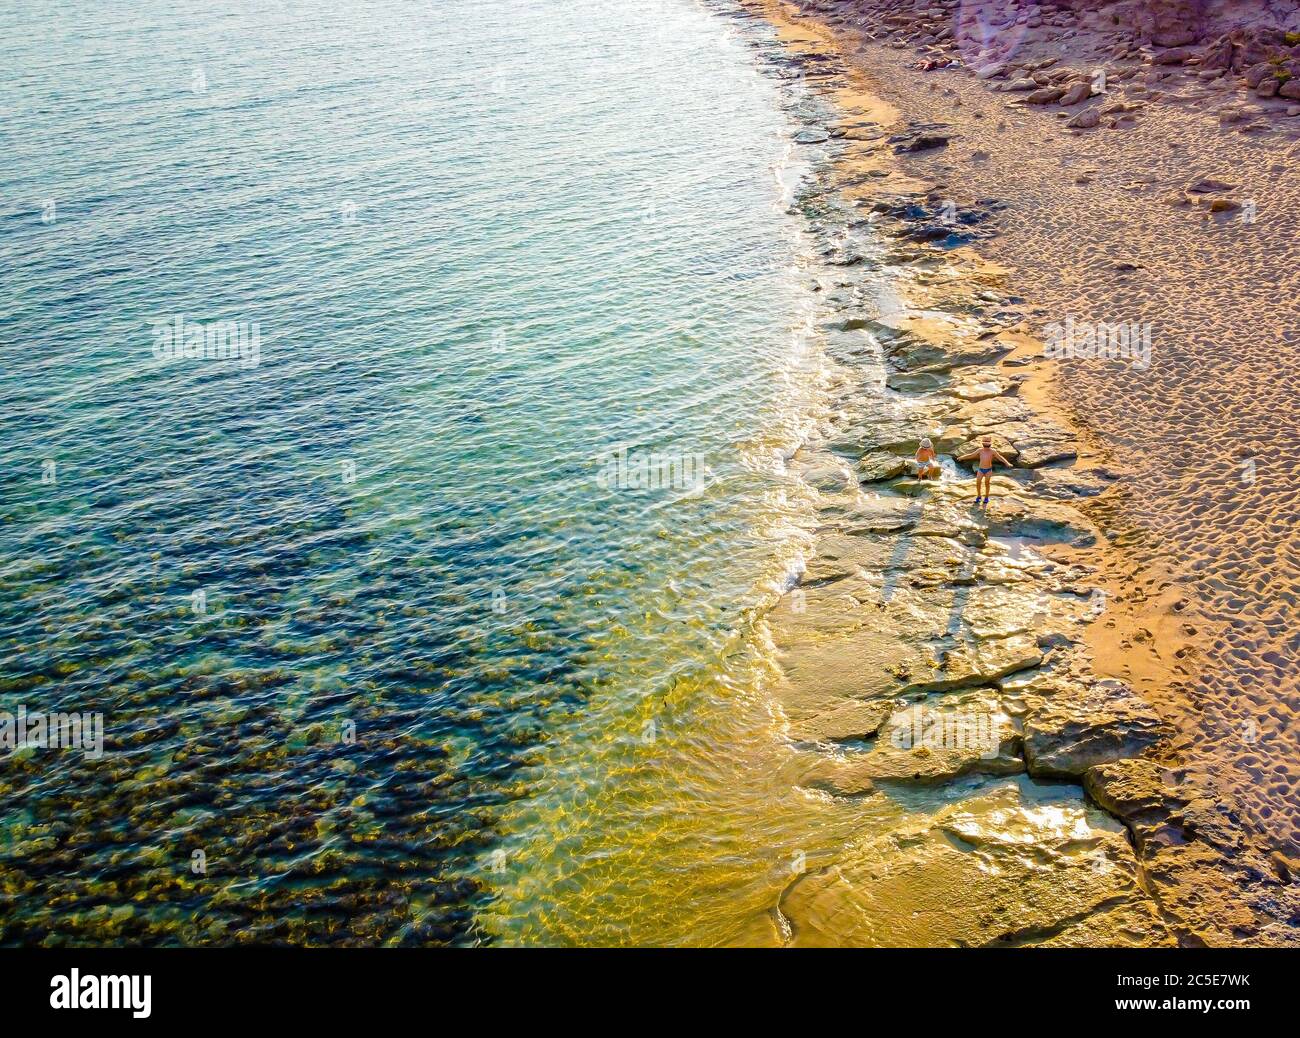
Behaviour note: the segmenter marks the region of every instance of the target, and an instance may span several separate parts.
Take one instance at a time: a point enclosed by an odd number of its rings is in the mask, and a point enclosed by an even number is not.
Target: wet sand
[[[792,736],[820,756],[804,780],[834,796],[908,796],[907,788],[954,788],[955,812],[937,811],[916,832],[872,833],[834,864],[794,881],[781,901],[790,943],[1294,944],[1296,799],[1292,785],[1297,642],[1284,623],[1298,583],[1287,430],[1294,428],[1294,262],[1295,183],[1286,116],[1262,114],[1250,134],[1194,105],[1148,105],[1095,130],[1067,130],[1056,111],[991,87],[964,67],[925,72],[911,46],[878,43],[774,1],[746,5],[778,26],[797,73],[843,114],[826,132],[839,145],[833,189],[849,214],[829,247],[844,270],[840,320],[828,325],[828,349],[849,373],[844,393],[866,417],[859,428],[836,428],[794,460],[823,494],[826,525],[798,592],[771,617]],[[1017,452],[1019,467],[995,477],[993,506],[974,511],[969,472],[952,468],[940,484],[918,484],[900,466],[924,433],[950,458],[982,431]],[[1151,363],[1043,356],[1047,329],[1066,320],[1151,324]],[[900,753],[895,729],[913,722],[917,710],[990,718],[1009,737],[992,752],[966,753],[944,741]],[[1119,844],[1107,841],[1106,819],[1057,804],[1052,825],[1040,811],[1034,779],[1073,782],[1127,830]],[[875,348],[891,371],[886,387],[853,383],[854,355]],[[948,903],[943,926],[898,926],[898,905]],[[898,275],[870,300],[855,275],[873,267]],[[1242,225],[1239,210],[1206,197],[1254,200],[1263,218]],[[1032,867],[1009,849],[1029,842],[1042,854]],[[1070,883],[1084,857],[1093,863],[1080,887]],[[1001,783],[992,794],[961,786],[981,780]],[[1037,895],[1034,881],[1046,879],[1059,898]],[[1190,192],[1207,178],[1235,187]],[[886,891],[891,926],[879,924]]]

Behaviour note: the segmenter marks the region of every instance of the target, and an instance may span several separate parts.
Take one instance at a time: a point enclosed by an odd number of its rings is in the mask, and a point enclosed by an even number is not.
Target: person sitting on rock
[[[977,458],[976,477],[976,505],[981,504],[981,481],[983,485],[982,504],[989,504],[989,494],[991,486],[991,474],[996,461],[1007,467],[1013,467],[1008,460],[992,447],[991,437],[985,435],[981,441],[981,446],[975,450],[958,458],[959,463]]]
[[[930,439],[923,438],[915,455],[915,459],[917,467],[917,476],[921,479],[939,478],[941,469]]]

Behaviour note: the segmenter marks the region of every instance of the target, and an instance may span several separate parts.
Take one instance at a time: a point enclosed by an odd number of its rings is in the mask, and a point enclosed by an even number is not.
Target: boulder
[[[1081,80],[1070,85],[1059,99],[1059,104],[1065,108],[1077,104],[1091,96],[1092,88],[1091,83]]]
[[[931,125],[915,127],[887,139],[892,146],[895,153],[912,153],[946,146],[952,137],[951,133],[937,126]]]
[[[1221,69],[1225,70],[1231,68],[1234,51],[1233,43],[1229,36],[1225,35],[1204,49],[1201,56],[1201,67],[1205,69]]]
[[[1159,47],[1178,48],[1195,43],[1197,39],[1197,33],[1193,28],[1174,27],[1156,31],[1152,36],[1152,43]]]
[[[1026,96],[1025,100],[1026,104],[1044,105],[1054,103],[1062,98],[1066,92],[1065,88],[1059,87],[1044,87],[1034,91]]]
[[[1255,89],[1267,78],[1274,78],[1274,66],[1267,62],[1260,62],[1247,70],[1245,74],[1246,84],[1250,89]]]

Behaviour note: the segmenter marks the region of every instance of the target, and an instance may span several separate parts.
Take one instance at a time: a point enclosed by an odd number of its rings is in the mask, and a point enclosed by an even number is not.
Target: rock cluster
[[[1265,115],[1282,117],[1299,114],[1300,90],[1300,8],[1253,4],[1246,20],[1242,10],[1199,0],[1117,0],[1099,5],[1091,0],[1045,0],[1041,3],[943,0],[802,0],[800,9],[867,42],[917,52],[915,67],[924,71],[968,70],[992,88],[1010,94],[1013,103],[1062,109],[1066,127],[1077,130],[1131,127],[1146,101],[1187,102],[1179,87],[1226,89],[1276,103]],[[1127,108],[1112,108],[1114,90],[1123,83],[1131,87]],[[1252,120],[1239,120],[1248,133],[1253,127]],[[1220,104],[1220,98],[1206,96],[1205,104]],[[1069,59],[1062,55],[1067,40]]]

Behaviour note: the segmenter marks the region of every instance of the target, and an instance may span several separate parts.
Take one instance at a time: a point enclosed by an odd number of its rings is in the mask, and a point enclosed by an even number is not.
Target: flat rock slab
[[[991,447],[1003,455],[1006,459],[1014,464],[1021,464],[1020,453],[1016,446],[1005,436],[999,433],[988,433]],[[958,445],[952,452],[953,458],[960,458],[978,451],[982,445],[980,435],[976,434],[970,439]],[[977,458],[962,464],[969,465],[973,474],[977,465]],[[994,468],[995,472],[1005,472],[1006,470],[995,464]]]
[[[1124,683],[1116,680],[1102,680],[1073,690],[1067,695],[1057,695],[1046,700],[1026,718],[1024,745],[1030,773],[1037,776],[1080,777],[1093,766],[1140,755],[1161,740],[1172,735],[1172,727],[1160,719],[1151,706]]]
[[[946,690],[970,685],[991,683],[1012,673],[1037,666],[1044,659],[1034,634],[1025,634],[1002,638],[993,638],[964,642],[950,649],[942,649],[938,651],[939,660],[928,676],[919,677],[907,683],[904,690],[906,694]]]
[[[951,131],[942,124],[925,124],[910,128],[903,132],[889,137],[888,142],[896,153],[912,153],[946,146],[952,137]]]
[[[881,781],[930,785],[944,783],[967,774],[1013,774],[1024,770],[1019,734],[1012,718],[1003,710],[998,693],[990,688],[965,693],[932,697],[925,701],[894,709],[880,729],[871,750],[829,760],[809,777],[808,782],[838,795],[859,795],[872,791]]]
[[[1017,397],[1007,396],[995,396],[965,406],[958,411],[958,417],[970,423],[974,430],[979,431],[990,429],[1007,422],[1023,422],[1033,417],[1032,412],[1026,403]]]
[[[903,475],[910,467],[907,459],[897,454],[880,451],[874,451],[863,456],[856,465],[856,471],[859,479],[865,484],[887,481]]]
[[[797,740],[843,740],[866,737],[879,729],[881,719],[870,703],[918,699],[930,693],[989,684],[1010,673],[1037,665],[1043,658],[1032,635],[960,643],[940,651],[917,641],[915,623],[941,626],[949,620],[950,608],[932,609],[918,617],[913,611],[918,597],[900,596],[898,609],[883,608],[864,617],[861,626],[849,627],[842,622],[854,618],[847,612],[835,614],[840,628],[822,634],[798,636],[787,626],[776,653],[783,674],[774,691],[791,723],[791,737]]]
[[[948,373],[933,371],[910,372],[892,371],[886,376],[886,386],[899,391],[913,393],[926,393],[944,390],[952,384],[952,377]]]
[[[1174,943],[1136,880],[1136,864],[1122,825],[1084,803],[1077,791],[1055,786],[1041,787],[1023,778],[1007,778],[975,787],[966,798],[914,817],[887,834],[845,847],[834,863],[794,880],[781,899],[780,909],[792,928],[791,945],[802,947],[856,946],[861,947],[991,946],[1148,946]]]
[[[974,553],[968,548],[950,539],[939,537],[902,537],[885,534],[852,536],[840,533],[826,533],[818,540],[817,555],[807,562],[803,580],[804,585],[855,576],[865,571],[887,576],[889,571],[938,568],[953,576],[973,566]],[[911,515],[913,524],[921,521],[927,513],[921,505],[900,513],[905,518]],[[872,597],[879,601],[889,596],[883,590]]]
[[[1011,351],[1011,346],[993,337],[982,337],[982,330],[976,322],[947,315],[931,313],[894,314],[887,319],[862,321],[861,325],[872,333],[889,361],[898,371],[908,373],[945,373],[964,366],[991,363]]]
[[[773,690],[789,721],[791,737],[797,741],[835,741],[873,736],[890,712],[902,684],[894,671],[898,668],[927,669],[929,661],[924,650],[910,634],[900,615],[882,615],[875,623],[802,636],[795,634],[783,645],[778,641],[778,658],[783,674]],[[789,627],[779,633],[791,634]]]
[[[1154,762],[1139,758],[1130,758],[1093,766],[1084,774],[1084,788],[1091,800],[1111,814],[1126,821],[1153,812],[1165,813],[1170,807],[1181,803],[1175,790],[1170,788],[1164,778],[1163,769]]]
[[[976,423],[972,423],[975,439],[984,434],[991,434],[996,445],[1000,440],[1009,444],[1016,456],[1002,452],[1020,467],[1035,468],[1055,462],[1077,458],[1077,440],[1071,432],[1048,420],[1037,419],[1023,422],[1011,421],[980,428]]]
[[[988,379],[980,381],[969,379],[961,382],[952,389],[952,395],[962,400],[974,402],[997,398],[1008,391],[1008,383],[996,380]]]
[[[835,528],[849,535],[896,533],[911,529],[923,515],[923,510],[918,508],[913,500],[892,496],[869,496],[864,494],[861,500],[851,505],[837,505],[823,509],[823,513],[833,524]]]
[[[1091,521],[1075,508],[1059,502],[1038,500],[1027,502],[1020,497],[1001,498],[997,510],[986,513],[988,535],[995,537],[1008,536],[1050,542],[1067,542],[1086,547],[1096,542],[1099,534]]]

